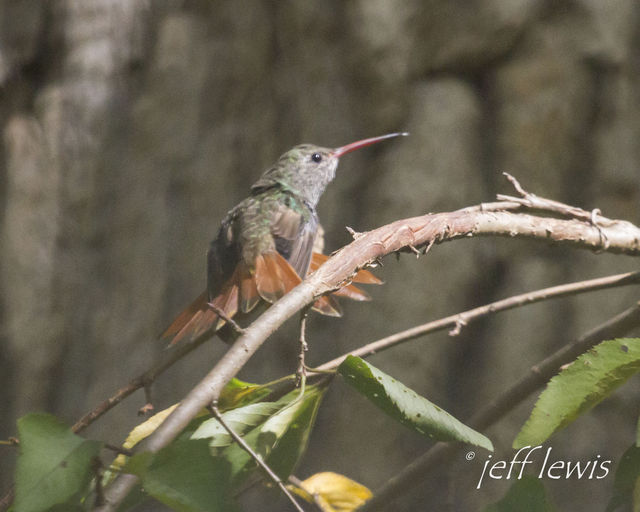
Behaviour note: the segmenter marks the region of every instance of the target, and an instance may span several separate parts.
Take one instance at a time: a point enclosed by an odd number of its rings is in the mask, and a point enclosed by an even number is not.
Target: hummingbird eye
[[[319,153],[316,153],[312,154],[311,158],[314,162],[318,163],[322,161],[322,155]]]

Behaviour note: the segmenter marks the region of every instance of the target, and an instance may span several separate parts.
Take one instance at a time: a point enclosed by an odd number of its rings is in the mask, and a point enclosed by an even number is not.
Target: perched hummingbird
[[[207,290],[179,315],[162,335],[172,345],[182,340],[192,340],[209,331],[217,331],[226,323],[215,311],[222,311],[229,319],[238,312],[249,313],[262,300],[273,303],[298,284],[308,273],[317,269],[328,257],[313,249],[322,245],[322,230],[318,221],[316,206],[327,185],[334,179],[340,157],[359,148],[407,133],[393,133],[366,139],[333,149],[307,144],[298,145],[283,154],[273,166],[266,170],[252,187],[250,196],[228,212],[208,250],[207,259]],[[340,316],[339,306],[331,296],[323,296],[316,301],[313,307],[322,314]],[[349,285],[333,293],[357,300],[368,300],[368,295],[353,285]],[[361,270],[353,277],[353,282],[378,284],[382,282],[366,270]]]

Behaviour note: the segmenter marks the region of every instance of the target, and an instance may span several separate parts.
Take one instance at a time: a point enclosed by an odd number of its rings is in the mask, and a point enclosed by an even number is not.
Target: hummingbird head
[[[334,178],[340,157],[359,148],[390,138],[409,135],[404,133],[393,133],[361,140],[338,148],[327,148],[309,144],[302,144],[294,147],[279,157],[276,164],[265,172],[253,188],[263,188],[267,186],[279,185],[304,199],[314,209],[327,186]]]

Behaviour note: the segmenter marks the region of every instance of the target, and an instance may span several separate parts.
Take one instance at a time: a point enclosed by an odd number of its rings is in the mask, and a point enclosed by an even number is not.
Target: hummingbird
[[[250,313],[260,302],[273,303],[293,288],[328,259],[322,252],[323,239],[316,209],[319,200],[329,183],[334,179],[340,158],[357,149],[392,138],[409,134],[402,132],[364,139],[336,148],[327,148],[309,144],[298,145],[281,155],[275,164],[268,168],[252,186],[249,196],[228,212],[207,252],[207,289],[192,304],[182,311],[160,337],[170,340],[169,347],[183,340],[192,341],[206,333],[219,331],[237,312]],[[341,316],[339,305],[331,295],[323,295],[313,305],[313,309],[325,315]],[[369,296],[351,283],[332,294],[358,300],[369,300]],[[367,270],[360,270],[353,276],[352,283],[382,284],[380,280]]]

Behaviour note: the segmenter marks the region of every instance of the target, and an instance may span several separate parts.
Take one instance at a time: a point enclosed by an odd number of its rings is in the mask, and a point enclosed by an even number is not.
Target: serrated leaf
[[[482,447],[493,452],[493,445],[488,438],[467,426],[445,411],[401,383],[360,358],[349,355],[338,368],[338,372],[345,378],[346,382],[352,386],[386,413],[404,425],[423,435],[435,440],[446,441],[459,441]]]
[[[331,472],[323,472],[315,474],[301,482],[298,486],[289,486],[291,490],[310,503],[314,503],[324,512],[351,512],[363,505],[366,501],[372,497],[371,491],[363,485],[340,474]]]
[[[632,510],[635,512],[640,510],[640,503],[637,498],[638,493],[640,490],[640,448],[632,445],[623,455],[616,470],[613,488],[613,495],[607,507],[606,512],[614,512],[618,510]]]
[[[278,410],[263,422],[247,432],[243,439],[282,479],[286,478],[305,449],[311,427],[315,418],[315,414],[324,393],[324,387],[314,386],[309,386],[301,398],[298,390],[289,393],[276,402]],[[257,468],[257,464],[249,454],[241,447],[235,443],[218,453],[231,463],[231,471],[234,485],[239,485],[252,472]]]
[[[180,512],[226,512],[236,509],[229,496],[229,463],[223,459],[211,457],[207,440],[178,440],[156,453],[142,452],[131,457],[124,470],[140,477],[144,490],[154,498]]]
[[[541,444],[554,433],[572,422],[579,416],[593,407],[608,396],[634,374],[640,371],[640,338],[604,341],[580,356],[570,365],[549,381],[546,388],[541,394],[529,418],[517,436],[513,444],[514,450],[528,445],[536,446]]]
[[[15,512],[37,512],[47,510],[55,506],[62,506],[72,510],[80,501],[87,489],[93,475],[91,468],[92,462],[99,452],[102,446],[100,442],[87,440],[71,432],[70,428],[55,417],[47,414],[29,414],[18,420],[18,432],[20,439],[20,453],[17,462]]]
[[[521,479],[517,480],[512,484],[507,493],[500,501],[485,508],[483,512],[511,512],[516,511],[539,512],[553,512],[555,509],[548,499],[542,482],[538,479],[532,476],[525,476]]]

